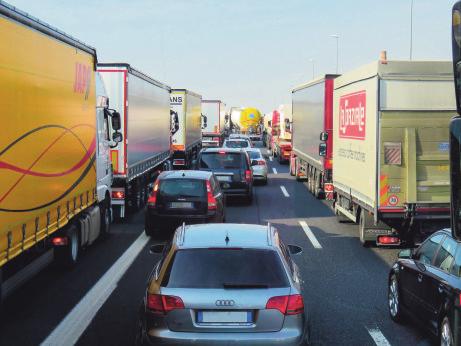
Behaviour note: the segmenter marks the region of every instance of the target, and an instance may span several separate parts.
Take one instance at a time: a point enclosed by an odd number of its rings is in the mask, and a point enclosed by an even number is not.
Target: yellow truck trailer
[[[110,187],[112,180],[109,146],[113,141],[109,140],[110,131],[118,129],[119,115],[108,110],[107,98],[95,72],[96,51],[73,38],[0,1],[0,101],[2,126],[0,140],[0,273],[13,261],[38,244],[45,249],[55,246],[55,259],[64,264],[72,265],[77,261],[80,247],[93,243],[101,231],[107,233],[110,223]],[[119,141],[120,134],[116,134],[114,138]],[[113,123],[106,120],[113,116]],[[4,274],[3,281],[10,279]]]
[[[337,214],[344,216],[359,224],[360,241],[364,244],[375,241],[380,245],[397,245],[403,240],[418,240],[418,236],[449,224],[449,212],[450,202],[448,125],[455,109],[452,69],[450,62],[387,61],[383,62],[374,62],[338,77],[334,82],[333,147],[333,180],[335,192],[335,210]]]
[[[240,114],[240,119],[239,123],[240,131],[246,133],[259,133],[260,129],[261,118],[261,114],[258,109],[250,107],[246,108],[243,108]]]

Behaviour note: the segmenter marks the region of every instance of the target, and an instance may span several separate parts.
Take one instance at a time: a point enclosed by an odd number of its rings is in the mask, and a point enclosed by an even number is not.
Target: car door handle
[[[418,282],[420,282],[421,283],[423,279],[423,278],[422,274],[418,274],[417,278]]]
[[[445,290],[445,286],[443,284],[439,284],[438,289],[439,293],[443,293]]]

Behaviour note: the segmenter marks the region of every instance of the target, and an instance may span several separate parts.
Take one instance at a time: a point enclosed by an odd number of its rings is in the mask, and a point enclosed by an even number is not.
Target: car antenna
[[[185,177],[185,172],[184,173],[183,171],[182,176]]]
[[[228,244],[228,243],[230,240],[228,233],[228,231],[226,231],[226,237],[225,240],[227,246]]]

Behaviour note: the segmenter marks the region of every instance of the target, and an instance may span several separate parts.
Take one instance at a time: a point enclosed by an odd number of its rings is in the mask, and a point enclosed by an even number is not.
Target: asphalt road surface
[[[391,321],[387,308],[387,277],[389,269],[397,255],[398,249],[364,248],[358,243],[358,226],[350,223],[339,223],[327,202],[317,200],[307,191],[307,187],[289,175],[287,166],[268,160],[270,173],[268,186],[255,186],[255,197],[251,207],[237,200],[230,201],[227,210],[227,222],[265,224],[269,222],[278,228],[285,243],[300,245],[304,251],[294,258],[301,271],[304,282],[304,299],[311,318],[312,345],[431,345],[428,335],[412,324],[398,325]],[[80,345],[132,345],[138,309],[145,289],[146,279],[158,256],[149,254],[149,246],[154,242],[143,235],[143,213],[142,211],[113,226],[111,234],[84,251],[79,264],[71,271],[62,271],[50,265],[10,296],[5,302],[0,320],[0,345],[33,345],[44,344],[64,345],[76,343]]]

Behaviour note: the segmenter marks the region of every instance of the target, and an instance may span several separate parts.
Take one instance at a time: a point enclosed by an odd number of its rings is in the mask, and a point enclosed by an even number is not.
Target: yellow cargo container
[[[239,126],[240,126],[240,131],[245,132],[258,132],[259,130],[259,126],[261,122],[261,114],[258,109],[254,108],[245,108],[241,110]]]
[[[385,63],[376,62],[347,73],[335,79],[333,127],[333,179],[336,196],[335,211],[359,223],[361,242],[376,241],[380,235],[396,235],[395,238],[382,238],[392,245],[401,241],[397,238],[409,231],[425,231],[430,229],[430,224],[449,225],[448,124],[455,111],[452,70],[450,62],[389,61]]]
[[[109,143],[107,125],[112,129],[112,123],[106,123],[103,117],[113,116],[107,109],[107,97],[102,93],[96,93],[96,50],[5,4],[0,2],[0,100],[2,127],[0,139],[0,274],[3,266],[39,242],[42,248],[49,248],[51,236],[62,230],[59,234],[62,240],[55,252],[55,257],[69,265],[76,263],[79,248],[92,243],[102,231],[107,231],[110,224],[110,186],[112,178],[108,149]],[[0,275],[0,298],[1,294],[1,279]]]

